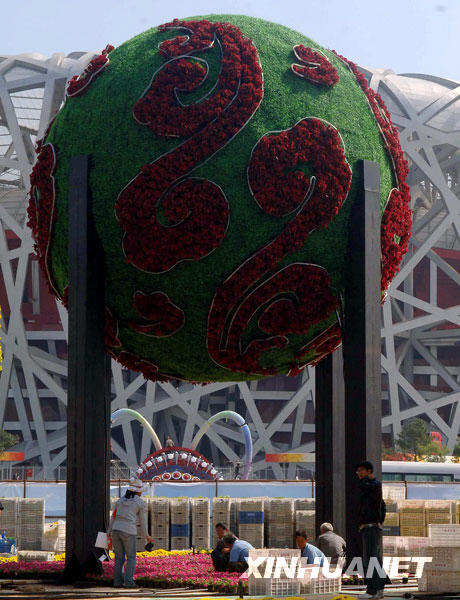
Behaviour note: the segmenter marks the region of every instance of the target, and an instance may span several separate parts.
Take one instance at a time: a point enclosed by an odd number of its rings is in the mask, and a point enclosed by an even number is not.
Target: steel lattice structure
[[[418,75],[396,75],[389,71],[364,70],[373,88],[382,94],[401,133],[401,143],[411,164],[410,180],[415,217],[411,247],[399,274],[391,286],[382,316],[382,398],[384,405],[383,432],[398,433],[405,419],[421,415],[440,431],[451,448],[456,440],[460,424],[460,215],[458,178],[460,158],[460,89],[454,81]],[[28,180],[34,157],[33,146],[62,101],[67,78],[82,71],[94,53],[74,53],[66,57],[58,53],[47,59],[39,55],[0,56],[0,260],[1,266],[0,299],[5,317],[0,334],[4,345],[4,367],[0,383],[0,422],[6,430],[21,436],[16,449],[25,451],[27,460],[52,470],[66,461],[66,310],[49,296],[39,271],[25,217]],[[201,424],[224,407],[240,412],[251,426],[254,442],[254,474],[260,476],[266,468],[265,453],[288,450],[309,452],[314,450],[314,368],[294,378],[278,377],[256,383],[218,383],[201,386],[152,383],[112,362],[112,410],[125,407],[138,409],[163,437],[167,434],[186,447]],[[127,419],[113,431],[113,455],[133,468],[151,451],[150,437]],[[243,456],[243,437],[233,426],[214,425],[201,449],[217,465],[235,462]],[[276,464],[272,474],[278,478],[295,476],[294,464],[286,472]]]

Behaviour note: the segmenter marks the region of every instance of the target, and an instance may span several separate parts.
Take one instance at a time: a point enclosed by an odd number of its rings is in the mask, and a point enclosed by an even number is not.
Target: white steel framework
[[[401,142],[411,164],[410,179],[415,216],[411,246],[402,268],[391,286],[382,317],[383,429],[389,434],[398,433],[404,420],[422,415],[452,448],[460,427],[460,223],[458,172],[460,157],[460,87],[453,81],[418,75],[397,76],[393,72],[364,70],[373,88],[382,94],[401,133]],[[25,215],[29,174],[34,160],[33,146],[62,101],[67,78],[83,69],[94,53],[74,53],[66,57],[57,53],[49,59],[39,55],[0,56],[0,297],[5,316],[0,333],[4,347],[4,363],[0,384],[0,425],[21,438],[15,450],[23,450],[29,463],[40,465],[48,472],[66,463],[66,310],[49,296],[39,272]],[[219,383],[202,386],[147,383],[141,375],[123,369],[112,362],[112,410],[125,407],[138,409],[155,427],[162,441],[168,433],[179,444],[189,446],[195,433],[204,421],[224,407],[241,412],[251,426],[254,442],[253,476],[266,476],[265,452],[289,451],[314,451],[314,368],[295,378],[277,377],[256,383]],[[113,431],[112,446],[114,457],[133,467],[152,450],[150,437],[126,417]],[[213,426],[200,449],[225,470],[226,464],[240,460],[244,452],[242,435],[235,427],[220,424]],[[295,476],[297,467],[274,465],[270,474],[278,478]]]

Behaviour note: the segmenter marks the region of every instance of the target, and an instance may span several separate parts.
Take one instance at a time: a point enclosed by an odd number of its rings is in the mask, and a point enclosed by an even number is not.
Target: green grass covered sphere
[[[235,381],[295,372],[332,351],[341,341],[337,319],[338,299],[344,285],[349,214],[359,183],[357,160],[368,159],[380,164],[382,212],[387,229],[382,239],[383,289],[395,271],[408,242],[406,169],[397,141],[397,135],[379,98],[368,92],[353,65],[299,33],[277,24],[243,16],[214,15],[184,19],[150,29],[113,50],[109,47],[69,84],[67,99],[38,148],[39,156],[31,178],[32,188],[29,215],[41,262],[54,293],[65,300],[68,283],[68,182],[70,157],[82,154],[90,155],[89,184],[95,225],[106,255],[106,349],[120,362],[152,379],[168,378],[195,381]]]

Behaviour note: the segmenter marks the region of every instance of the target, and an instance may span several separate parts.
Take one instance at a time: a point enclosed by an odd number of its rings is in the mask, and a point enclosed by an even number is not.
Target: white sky
[[[0,54],[15,54],[25,52],[37,52],[47,55],[57,52],[68,52],[80,50],[101,50],[108,42],[116,46],[144,30],[177,17],[214,13],[244,14],[263,18],[287,25],[305,34],[326,47],[336,50],[362,66],[390,68],[399,73],[415,72],[443,76],[460,81],[460,0],[207,0],[103,0],[0,0],[5,6],[2,11],[2,34],[0,38]]]

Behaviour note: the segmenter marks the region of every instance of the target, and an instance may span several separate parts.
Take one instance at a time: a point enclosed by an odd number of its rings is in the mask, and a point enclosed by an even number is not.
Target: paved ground
[[[13,600],[95,600],[99,599],[110,600],[130,600],[134,598],[162,600],[179,600],[218,599],[224,597],[233,600],[238,600],[237,596],[213,593],[206,590],[187,590],[182,588],[162,590],[142,588],[138,590],[125,590],[106,587],[58,586],[29,580],[0,580],[0,600],[6,599]],[[389,586],[385,591],[385,597],[392,600],[404,600],[418,594],[416,586],[410,584],[405,586]],[[340,593],[346,596],[355,597],[359,600],[359,596],[363,593],[363,589],[348,586]],[[330,600],[338,594],[322,594],[320,595],[308,595],[305,600]],[[432,595],[433,600],[436,596]]]

